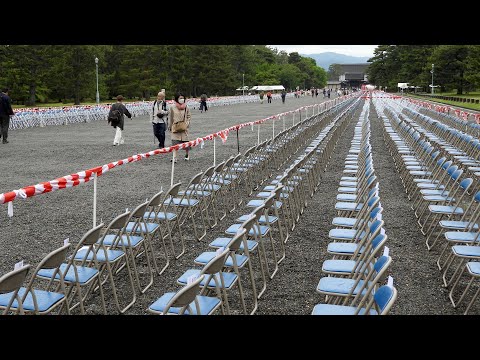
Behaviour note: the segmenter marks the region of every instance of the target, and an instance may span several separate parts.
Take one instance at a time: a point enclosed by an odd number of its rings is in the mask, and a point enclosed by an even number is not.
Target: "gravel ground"
[[[381,203],[384,208],[383,215],[386,233],[388,237],[387,243],[393,260],[389,272],[399,293],[397,300],[391,311],[392,314],[410,314],[415,315],[442,314],[462,314],[465,308],[463,305],[460,309],[453,308],[448,297],[449,289],[442,287],[441,273],[438,269],[436,263],[441,247],[437,245],[430,253],[425,246],[425,238],[421,233],[414,212],[411,208],[411,203],[405,192],[399,175],[383,138],[383,124],[374,111],[372,104],[370,115],[372,135],[371,139],[373,158],[376,176],[378,177]],[[473,306],[471,312],[473,314],[479,314],[479,306]]]
[[[127,120],[125,129],[126,145],[113,147],[114,129],[103,122],[57,126],[11,131],[9,138],[10,144],[1,146],[0,172],[1,176],[0,193],[49,180],[154,149],[151,124],[146,116]],[[75,244],[92,225],[93,181],[70,189],[66,189],[14,202],[14,218],[7,218],[7,205],[0,215],[0,228],[2,247],[0,254],[0,274],[7,272],[20,259],[35,266],[47,253],[60,246],[67,237]],[[158,191],[162,186],[165,191],[170,185],[171,156],[159,155],[156,157],[125,165],[100,177],[98,182],[97,219],[107,223],[126,208],[131,209]],[[194,110],[193,114],[192,139],[232,125],[259,119],[306,105],[323,102],[323,98],[302,97],[298,99],[288,99],[284,105],[279,99],[271,104],[253,103],[211,108],[205,113]],[[207,248],[207,244],[226,229],[242,213],[238,214],[232,213],[199,244],[190,236],[186,236],[187,254],[173,263],[161,277],[156,277],[154,286],[142,296],[128,313],[142,314],[148,305],[165,291],[177,290],[174,280],[193,264],[193,259]],[[185,186],[194,174],[202,171],[213,163],[213,144],[209,141],[202,150],[198,147],[192,150],[189,163],[181,161],[176,165],[175,182],[181,181]],[[217,162],[237,153],[236,133],[231,133],[226,144],[217,141]],[[246,128],[239,133],[240,152],[256,143],[258,132]],[[272,122],[261,126],[260,140],[272,137]],[[282,121],[277,121],[276,133],[283,127]],[[91,313],[97,312],[93,297]],[[287,125],[291,124],[292,118],[285,119]]]
[[[0,193],[45,181],[154,149],[151,125],[147,117],[140,117],[126,122],[126,145],[112,147],[114,130],[104,122],[28,129],[11,132],[8,145],[1,145],[0,175]],[[372,113],[372,141],[375,168],[380,182],[380,194],[384,212],[384,219],[393,261],[390,271],[400,294],[392,310],[392,314],[460,314],[449,303],[446,290],[441,287],[441,276],[434,262],[437,254],[426,251],[423,237],[414,223],[415,219],[391,158],[384,143],[380,122]],[[287,244],[287,256],[274,279],[268,282],[267,290],[259,302],[258,314],[310,314],[315,304],[324,300],[315,290],[321,275],[321,264],[327,258],[325,252],[332,220],[335,215],[334,205],[345,157],[349,149],[356,117],[347,127],[335,150],[320,187],[305,210]],[[93,182],[71,188],[14,202],[14,218],[8,218],[5,204],[0,215],[0,228],[2,248],[0,255],[0,275],[8,271],[21,259],[35,266],[47,253],[60,246],[68,236],[74,244],[92,225]],[[170,182],[170,156],[161,155],[115,169],[98,179],[97,219],[107,222],[127,208],[131,209],[163,188],[168,189]],[[322,102],[323,98],[304,97],[299,99],[287,99],[286,105],[277,100],[270,104],[245,104],[211,108],[207,113],[193,112],[192,139],[238,123],[255,120],[317,102]],[[189,233],[186,237],[187,252],[181,259],[171,262],[170,267],[160,276],[155,276],[154,284],[144,295],[139,295],[136,302],[126,314],[144,314],[147,307],[165,292],[178,290],[175,280],[187,269],[194,267],[193,260],[202,252],[208,249],[208,243],[223,232],[239,216],[250,211],[243,205],[231,213],[199,243]],[[175,182],[180,181],[186,185],[193,175],[202,171],[213,163],[213,144],[207,143],[204,149],[196,148],[191,152],[191,162],[180,161],[176,166]],[[217,162],[237,153],[236,133],[231,133],[226,144],[217,143]],[[239,135],[241,152],[256,142],[258,132],[245,129]],[[101,314],[99,295],[94,295],[87,303],[87,314]],[[242,313],[236,289],[229,295],[232,313]],[[126,279],[119,276],[117,283],[122,301],[127,301]],[[261,127],[261,140],[272,137],[272,124]],[[244,281],[247,299],[251,297],[249,283]],[[110,288],[105,286],[107,302],[111,299]],[[109,314],[117,314],[116,309],[109,304]],[[277,133],[282,127],[282,121],[276,121]],[[247,300],[247,309],[251,309],[251,303]],[[479,313],[477,306],[471,313]],[[287,125],[293,120],[288,116]]]

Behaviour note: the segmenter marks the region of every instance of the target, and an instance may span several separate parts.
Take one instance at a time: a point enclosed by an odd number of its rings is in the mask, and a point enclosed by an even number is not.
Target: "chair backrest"
[[[65,261],[67,252],[71,245],[69,242],[61,247],[51,252],[45,256],[38,266],[37,270],[44,269],[52,269],[57,268]]]
[[[214,167],[214,172],[217,173],[221,173],[226,166],[231,166],[226,164],[228,163],[226,162],[225,161],[220,163],[215,166]],[[233,163],[233,160],[232,156],[229,160],[231,159]]]
[[[152,196],[152,197],[149,201],[149,203],[147,207],[149,206],[154,207],[160,206],[162,204],[163,200],[163,190]]]
[[[11,292],[16,291],[22,286],[31,267],[31,265],[25,265],[19,269],[11,271],[1,277],[0,278],[0,294],[8,293]]]
[[[171,196],[172,198],[177,196],[178,193],[181,185],[183,183],[179,182],[171,186],[169,190],[165,193],[165,198],[164,200]]]
[[[149,203],[149,201],[146,201],[136,207],[131,213],[131,214],[130,218],[141,219],[143,219],[143,216]]]
[[[212,275],[217,273],[221,271],[223,267],[227,257],[230,252],[230,250],[227,246],[221,253],[217,255],[208,262],[204,267],[201,272],[201,274],[205,274]]]
[[[246,228],[240,227],[237,232],[236,234],[229,242],[226,246],[228,248],[233,252],[235,252],[239,249],[242,242],[243,238],[247,232]]]
[[[87,231],[80,240],[78,245],[77,247],[85,246],[89,246],[94,244],[98,241],[101,236],[101,232],[104,226],[104,223],[101,223],[101,224]]]
[[[459,185],[460,187],[461,188],[466,191],[469,189],[473,182],[473,179],[471,178],[467,178],[463,180],[462,180]]]
[[[224,166],[226,168],[227,168],[231,167],[234,162],[235,158],[236,157],[232,156],[226,160]]]
[[[164,314],[168,313],[169,309],[172,307],[186,307],[194,301],[200,290],[200,284],[204,278],[204,275],[200,275],[191,283],[186,285],[175,294],[168,302],[165,307],[163,311]]]
[[[444,162],[442,166],[443,169],[446,170],[452,165],[453,161],[449,160],[449,161]]]
[[[126,225],[131,213],[130,211],[123,213],[114,218],[107,227],[108,230],[118,230],[123,229]]]
[[[272,195],[271,195],[267,198],[264,201],[264,210],[268,211],[268,209],[272,207],[274,203],[276,195],[272,191]]]
[[[247,235],[252,228],[256,221],[256,217],[254,214],[250,214],[251,217],[246,220],[242,223],[240,227],[245,229],[247,233]],[[240,232],[240,229],[239,230]]]
[[[387,285],[383,285],[376,291],[374,295],[374,299],[377,309],[379,315],[387,315],[396,300],[397,296],[397,291],[395,287],[391,287]]]
[[[213,174],[215,172],[216,166],[212,165],[205,170],[203,174],[203,179],[208,180]]]
[[[203,172],[200,172],[193,176],[188,185],[187,188],[188,189],[192,186],[190,185],[195,185],[199,184],[203,175]]]

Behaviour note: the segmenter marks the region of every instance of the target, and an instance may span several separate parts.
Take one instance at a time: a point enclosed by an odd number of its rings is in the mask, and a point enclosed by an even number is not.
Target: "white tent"
[[[249,90],[249,86],[245,85],[245,86],[237,88],[236,91],[243,91],[243,90],[247,91]]]
[[[281,90],[285,90],[284,86],[282,85],[273,85],[271,86],[254,86],[249,90],[256,91],[272,91]]]

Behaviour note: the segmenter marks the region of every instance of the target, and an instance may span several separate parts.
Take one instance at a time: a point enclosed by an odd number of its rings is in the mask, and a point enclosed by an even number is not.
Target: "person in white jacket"
[[[165,100],[165,92],[159,92],[157,96],[157,100],[154,101],[152,111],[152,118],[153,130],[154,136],[158,139],[159,143],[159,148],[165,148],[165,133],[168,121],[168,111],[167,104]]]

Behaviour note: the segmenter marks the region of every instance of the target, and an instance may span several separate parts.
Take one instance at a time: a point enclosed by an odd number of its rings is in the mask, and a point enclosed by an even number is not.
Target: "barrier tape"
[[[315,104],[301,107],[295,110],[290,111],[278,114],[262,119],[250,122],[234,125],[230,127],[197,139],[187,142],[160,149],[156,149],[148,152],[134,155],[127,158],[65,176],[49,181],[40,183],[4,193],[0,194],[0,203],[3,204],[11,202],[19,198],[24,199],[37,195],[72,187],[85,183],[91,180],[95,174],[101,176],[114,168],[122,165],[139,161],[155,155],[170,153],[175,150],[179,150],[200,145],[205,141],[212,140],[218,136],[224,144],[226,142],[230,131],[238,130],[248,126],[258,125],[267,121],[281,118],[283,116],[296,112],[319,105]],[[340,99],[339,104],[353,95],[349,94],[323,103],[326,109],[328,103],[333,103]]]

